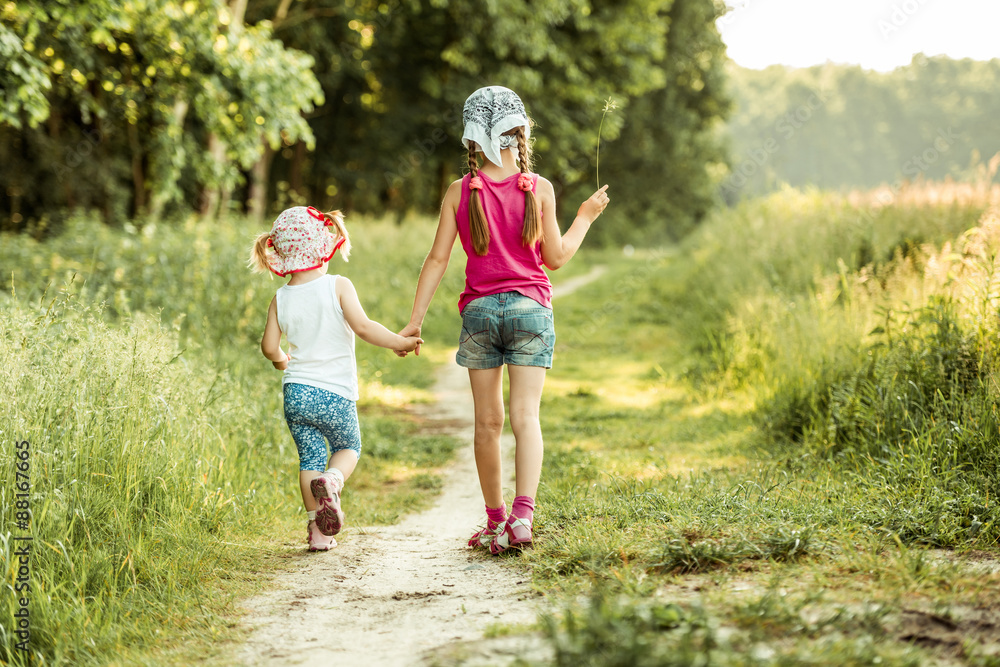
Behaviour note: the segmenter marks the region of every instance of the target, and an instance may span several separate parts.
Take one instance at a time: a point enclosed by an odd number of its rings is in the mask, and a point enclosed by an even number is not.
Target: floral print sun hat
[[[331,259],[335,253],[347,240],[343,237],[336,239],[328,228],[334,225],[333,221],[314,207],[297,206],[287,209],[280,214],[273,224],[267,244],[266,260],[271,270],[276,274],[283,277],[289,274],[318,268]]]

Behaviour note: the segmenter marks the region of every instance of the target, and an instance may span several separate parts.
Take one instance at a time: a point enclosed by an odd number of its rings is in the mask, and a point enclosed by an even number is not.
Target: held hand
[[[609,202],[609,198],[606,192],[608,185],[604,185],[582,204],[578,210],[577,217],[582,217],[592,222],[597,219],[605,209]]]
[[[411,323],[399,331],[399,335],[405,338],[416,338],[417,340],[415,345],[406,349],[394,350],[398,357],[405,357],[411,349],[415,354],[419,356],[420,346],[424,341],[420,338],[421,327]]]
[[[409,336],[405,338],[405,347],[400,350],[404,355],[410,351],[418,350],[420,345],[424,342],[422,339],[416,336]]]

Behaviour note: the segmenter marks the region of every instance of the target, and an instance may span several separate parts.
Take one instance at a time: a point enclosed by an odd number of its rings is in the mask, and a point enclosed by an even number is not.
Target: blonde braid
[[[525,210],[524,225],[522,233],[522,241],[527,247],[536,243],[542,238],[541,216],[537,199],[532,190],[526,190],[525,195]],[[520,171],[524,174],[531,174],[532,151],[526,139],[524,129],[519,127],[516,132],[518,148]]]
[[[489,227],[478,190],[472,188],[470,192],[469,209],[469,219],[470,231],[473,248],[477,255],[482,256],[487,255],[490,238]],[[470,141],[469,145],[468,162],[471,178],[477,178],[479,168],[476,144]]]

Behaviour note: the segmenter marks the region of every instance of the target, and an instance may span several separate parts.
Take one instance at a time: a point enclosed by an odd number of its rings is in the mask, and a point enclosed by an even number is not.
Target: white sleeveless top
[[[277,316],[279,327],[289,341],[291,358],[283,377],[283,384],[292,383],[307,385],[327,390],[353,401],[359,399],[354,333],[345,319],[335,288],[338,275],[325,275],[320,278],[300,285],[287,285],[278,289],[276,295]]]

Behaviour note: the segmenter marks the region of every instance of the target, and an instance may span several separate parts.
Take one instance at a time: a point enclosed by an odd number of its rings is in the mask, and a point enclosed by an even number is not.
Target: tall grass
[[[6,235],[0,245],[0,291],[31,303],[68,284],[81,303],[103,305],[103,316],[113,321],[137,312],[156,314],[163,324],[175,330],[183,348],[204,350],[222,359],[234,349],[243,350],[259,342],[270,298],[285,281],[268,275],[251,274],[245,267],[251,241],[263,228],[240,219],[221,223],[193,218],[180,224],[126,224],[123,229],[112,229],[83,214],[70,219],[61,235],[39,243],[26,235]],[[369,316],[396,331],[407,323],[417,275],[433,237],[433,229],[423,221],[413,220],[403,225],[364,218],[346,220],[354,248],[351,262],[345,263],[337,256],[332,260],[329,271],[350,277]],[[425,338],[454,345],[458,319],[456,304],[462,282],[461,261],[454,261],[444,280],[441,295],[434,301],[428,314]],[[426,365],[384,363],[396,357],[365,345],[358,345],[360,371],[373,379],[376,372],[398,377],[400,381],[425,386],[430,380]]]
[[[157,663],[156,655],[179,650],[205,654],[231,630],[236,600],[262,584],[263,576],[283,563],[290,544],[295,557],[305,557],[305,522],[297,485],[297,454],[282,417],[280,375],[259,353],[258,342],[270,295],[280,283],[249,274],[244,268],[246,244],[256,230],[207,222],[114,231],[81,218],[62,236],[41,244],[22,237],[4,237],[0,246],[7,293],[0,296],[0,390],[6,398],[0,406],[0,587],[0,663],[62,664]],[[363,456],[344,496],[351,525],[396,521],[404,510],[428,501],[437,488],[437,469],[452,455],[454,440],[424,433],[398,407],[423,396],[417,388],[430,382],[431,365],[425,357],[397,360],[391,352],[360,344]],[[432,229],[422,224],[395,235],[393,225],[369,222],[369,229],[352,229],[357,244],[349,269],[369,314],[394,327],[406,322],[419,260],[417,238],[429,238]],[[13,589],[18,566],[12,535],[24,535],[15,527],[14,442],[30,442],[32,496],[30,602],[31,656],[16,650],[11,620],[17,604]]]
[[[246,539],[240,527],[273,519],[277,511],[294,512],[294,506],[285,492],[285,458],[273,444],[284,439],[277,419],[266,413],[275,408],[232,391],[224,374],[179,355],[175,337],[147,318],[136,317],[127,327],[109,327],[95,310],[57,303],[43,312],[8,307],[0,324],[0,353],[6,361],[0,387],[11,400],[2,408],[1,436],[5,443],[26,440],[31,444],[32,519],[31,593],[31,646],[37,659],[58,664],[98,662],[161,634],[161,624],[198,633],[212,626],[201,608],[203,598],[212,596],[211,580],[227,574],[252,553],[259,535]],[[14,461],[5,445],[1,473],[5,533],[13,528]],[[3,626],[2,659],[15,663],[26,656],[16,651],[8,628]],[[4,541],[2,564],[6,588],[13,582],[12,542]],[[12,618],[15,596],[4,596],[4,617]]]
[[[949,196],[912,192],[872,209],[844,195],[790,190],[718,213],[675,252],[639,251],[630,259],[604,257],[612,265],[602,280],[556,303],[560,342],[541,408],[547,451],[535,520],[537,542],[523,558],[532,566],[537,587],[567,596],[567,608],[544,623],[555,657],[552,664],[923,664],[943,657],[903,644],[893,633],[892,617],[917,600],[931,600],[942,609],[978,604],[996,588],[998,575],[975,576],[924,552],[927,546],[995,550],[1000,540],[997,359],[1000,304],[995,275],[1000,248],[999,189],[983,187]]]
[[[805,215],[770,217],[782,238],[815,237],[820,243],[801,252],[812,263],[813,277],[807,281],[802,259],[791,256],[790,249],[766,251],[767,262],[752,252],[737,260],[739,240],[732,240],[715,258],[722,276],[739,273],[759,276],[783,266],[769,285],[752,281],[725,294],[729,302],[711,348],[715,371],[725,387],[751,387],[757,397],[759,420],[790,457],[815,456],[832,459],[858,475],[858,483],[872,485],[878,493],[907,509],[891,517],[862,510],[869,523],[891,530],[905,540],[947,546],[994,541],[1000,536],[1000,510],[990,501],[1000,490],[998,441],[1000,388],[996,381],[1000,300],[997,284],[1000,218],[1000,189],[981,190],[981,198],[958,206],[954,196],[943,211],[929,205],[916,217],[909,203],[883,208],[868,238],[882,239],[869,247],[874,258],[858,266],[847,241],[829,246],[823,239],[849,237],[854,229],[853,209],[837,199],[816,198]],[[927,240],[916,243],[904,239],[904,232]],[[724,227],[739,234],[730,219]],[[756,205],[771,211],[772,201]],[[937,229],[924,223],[936,218]]]

